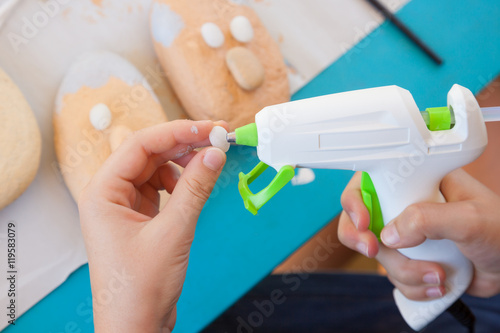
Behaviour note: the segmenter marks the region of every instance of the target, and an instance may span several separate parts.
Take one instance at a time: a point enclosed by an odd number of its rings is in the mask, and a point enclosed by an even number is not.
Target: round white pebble
[[[107,105],[103,104],[104,103],[99,103],[94,106],[90,111],[89,115],[90,121],[94,128],[98,130],[103,130],[109,127],[111,123],[112,119],[112,115],[110,110]]]
[[[247,43],[251,41],[254,35],[254,31],[252,26],[249,20],[244,16],[237,16],[232,19],[230,25],[230,29],[231,33],[236,40],[243,43]]]
[[[226,136],[228,132],[222,127],[220,126],[215,126],[212,130],[209,135],[209,138],[211,145],[220,149],[225,152],[229,151],[230,145],[229,141],[228,143],[226,137]]]
[[[224,43],[225,39],[223,34],[221,30],[216,24],[211,22],[206,22],[208,23],[203,24],[201,28],[201,33],[203,38],[207,45],[213,48],[217,48],[222,46]]]

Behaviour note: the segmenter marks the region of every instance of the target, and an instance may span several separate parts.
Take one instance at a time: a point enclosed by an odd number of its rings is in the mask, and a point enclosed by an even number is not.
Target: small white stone
[[[211,22],[206,22],[208,23],[203,24],[201,28],[201,33],[203,38],[207,45],[213,48],[217,48],[222,46],[224,43],[225,39],[223,34],[221,30],[216,24]]]
[[[297,185],[303,185],[308,184],[314,181],[315,179],[315,174],[313,170],[306,168],[299,168],[297,173],[292,179],[291,183],[296,186]]]
[[[112,115],[110,110],[107,105],[103,104],[104,103],[99,103],[94,106],[90,111],[89,115],[90,121],[94,128],[98,130],[103,130],[109,127],[111,123],[112,119]]]
[[[244,16],[237,16],[232,19],[230,25],[230,29],[231,33],[236,40],[243,43],[248,43],[253,39],[254,35],[254,31],[252,26],[249,20]]]
[[[226,138],[227,132],[223,127],[219,126],[215,126],[212,130],[209,135],[209,138],[211,145],[220,149],[225,152],[227,152],[228,151],[230,147],[230,143],[229,142],[228,143]]]

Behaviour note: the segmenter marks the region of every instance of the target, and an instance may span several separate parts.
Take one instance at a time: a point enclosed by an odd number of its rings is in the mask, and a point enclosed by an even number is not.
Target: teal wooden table
[[[287,186],[255,216],[246,211],[237,190],[237,174],[241,171],[248,172],[257,162],[255,151],[249,148],[232,148],[228,154],[228,162],[217,184],[213,194],[202,213],[197,229],[184,288],[178,306],[177,332],[197,332],[270,272],[277,265],[341,211],[339,196],[352,173],[343,171],[316,170],[316,182],[301,186]],[[392,25],[386,22],[293,96],[294,100],[320,95],[356,89],[395,84],[410,90],[421,109],[446,105],[446,95],[452,84],[457,83],[477,92],[500,72],[500,3],[495,0],[474,1],[430,0],[413,0],[396,14],[445,60],[440,67],[434,63]],[[88,266],[85,265],[72,274],[67,281],[17,320],[16,325],[8,328],[4,332],[32,332],[71,333],[93,331]],[[256,188],[263,185],[273,174],[269,174]]]

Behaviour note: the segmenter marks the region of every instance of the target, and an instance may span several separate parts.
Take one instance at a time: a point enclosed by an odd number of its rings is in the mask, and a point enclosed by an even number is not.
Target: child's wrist
[[[94,329],[96,333],[107,333],[118,332],[135,333],[164,332],[166,331],[162,328],[164,323],[160,320],[149,315],[144,316],[133,313],[134,314],[117,314],[112,312],[102,311],[98,313],[94,312]]]

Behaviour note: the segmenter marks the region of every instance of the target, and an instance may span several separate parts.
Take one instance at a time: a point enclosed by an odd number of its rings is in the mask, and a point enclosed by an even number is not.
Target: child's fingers
[[[171,161],[182,167],[183,167],[184,169],[194,156],[196,156],[197,152],[198,151],[193,151],[190,153],[180,158]]]
[[[381,245],[376,258],[382,265],[387,270],[388,276],[391,281],[407,298],[415,300],[421,300],[438,297],[444,295],[445,289],[444,284],[446,277],[445,271],[439,264],[432,262],[413,260],[407,258],[396,250]]]
[[[173,162],[169,162],[159,167],[158,167],[154,174],[153,174],[149,180],[149,182],[156,191],[165,189],[168,193],[172,193],[173,189],[174,189],[177,182],[180,177],[180,172],[177,166]]]
[[[109,181],[122,180],[133,182],[135,186],[140,186],[149,179],[156,170],[156,168],[171,159],[179,158],[184,154],[189,154],[193,148],[203,143],[205,143],[214,125],[212,121],[199,121],[195,122],[187,120],[180,120],[160,124],[155,126],[138,131],[124,141],[122,145],[108,158],[99,171],[102,185]]]
[[[362,200],[360,189],[361,173],[357,172],[352,178],[346,187],[341,198],[341,203],[344,210],[340,219],[338,232],[339,240],[346,246],[368,257],[374,257],[378,251],[378,241],[375,235],[368,229],[370,221],[370,217],[367,209]]]
[[[390,276],[388,277],[391,282],[406,298],[417,301],[425,301],[433,299],[442,297],[446,293],[446,289],[443,285],[435,286],[428,286],[422,285],[414,286],[401,284],[399,281],[392,279]]]
[[[373,257],[377,254],[379,245],[377,239],[374,234],[370,231],[364,231],[362,232],[356,229],[349,217],[345,212],[342,212],[339,222],[338,231],[338,237],[341,243],[347,247],[352,249],[368,257]]]
[[[361,195],[360,189],[361,173],[357,172],[352,178],[346,187],[342,195],[341,200],[341,204],[345,212],[349,215],[350,219],[354,224],[358,230],[363,231],[369,230],[368,229],[370,221],[370,217],[367,209],[363,202]]]
[[[168,233],[170,239],[174,239],[183,244],[188,240],[192,240],[197,220],[201,211],[211,192],[219,176],[226,159],[225,155],[219,148],[206,148],[196,154],[183,171],[167,204],[152,222],[151,226],[157,234],[163,234],[161,231]]]
[[[136,211],[150,217],[154,217],[158,213],[159,207],[159,194],[157,190],[148,182],[134,190],[136,191],[136,198],[134,202],[134,206],[132,208]]]
[[[181,166],[185,168],[186,166],[197,153],[197,152],[198,151],[194,150],[193,151],[186,155],[180,157],[173,160],[172,161]],[[193,148],[199,148],[209,146],[212,144],[208,138],[206,140],[202,142],[197,145],[193,145]],[[227,131],[229,128],[229,126],[227,122],[223,121],[216,121],[215,123],[214,121],[214,126],[219,126],[224,127]]]
[[[473,177],[464,170],[459,168],[444,177],[440,185],[440,189],[447,202],[466,201],[478,197],[484,197],[485,193],[489,193],[493,194],[489,188],[488,188]]]
[[[466,201],[462,202],[434,203],[422,203],[414,204],[408,207],[397,217],[382,229],[381,238],[386,246],[393,248],[404,248],[417,246],[427,239],[448,239],[458,243],[473,238],[475,234],[481,231],[479,224],[471,223],[471,221],[479,221],[481,217],[480,210],[475,202],[471,201]]]

